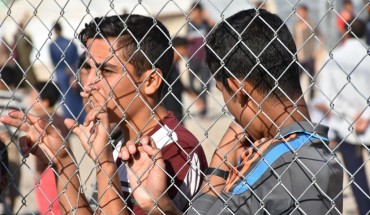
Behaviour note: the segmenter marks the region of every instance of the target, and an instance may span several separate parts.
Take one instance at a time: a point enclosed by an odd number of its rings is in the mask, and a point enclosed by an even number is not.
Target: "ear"
[[[241,107],[245,107],[249,99],[249,98],[246,91],[244,90],[246,89],[245,82],[243,82],[237,79],[231,78],[227,78],[227,82],[232,91],[233,94],[235,94],[235,99],[240,103]]]
[[[144,72],[145,81],[143,84],[144,89],[144,93],[148,95],[152,95],[157,94],[158,91],[162,83],[163,74],[161,70],[157,68],[154,70],[151,69]]]

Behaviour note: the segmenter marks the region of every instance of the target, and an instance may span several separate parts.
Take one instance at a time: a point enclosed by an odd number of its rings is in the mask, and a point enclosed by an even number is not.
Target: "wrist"
[[[63,153],[60,151],[59,155],[63,154],[63,156],[58,156],[58,154],[51,160],[53,168],[58,171],[62,170],[66,168],[71,168],[72,166],[76,167],[74,160],[74,156],[72,152],[68,147],[63,147],[65,148],[61,150],[66,150]]]
[[[145,203],[141,204],[141,208],[143,209],[146,214],[170,214],[181,214],[181,212],[180,212],[172,201],[167,194],[164,194],[156,203],[156,204],[152,201]]]
[[[101,153],[93,160],[96,166],[115,164],[116,163],[113,156],[113,151],[109,149],[103,149],[105,150]]]
[[[226,181],[229,175],[229,170],[223,170],[219,168],[216,168],[208,167],[205,172],[205,176],[206,175],[210,177],[213,175],[217,176],[221,178]]]
[[[177,207],[175,205],[172,200],[171,200],[167,194],[158,202],[159,207],[167,214],[170,214],[172,212],[178,211]]]
[[[111,140],[110,140],[103,146],[104,147],[100,149],[96,149],[95,148],[96,152],[95,156],[90,156],[96,165],[98,165],[106,163],[115,162],[113,156],[113,150]]]
[[[116,172],[117,168],[116,162],[112,159],[114,158],[111,159],[107,158],[109,159],[105,159],[97,160],[95,164],[97,168],[97,173],[99,173],[103,170],[105,173],[109,173],[114,174]]]
[[[75,164],[72,159],[63,159],[65,160],[53,163],[53,167],[57,174],[61,175],[67,171],[69,172],[73,172],[77,170],[77,168]]]

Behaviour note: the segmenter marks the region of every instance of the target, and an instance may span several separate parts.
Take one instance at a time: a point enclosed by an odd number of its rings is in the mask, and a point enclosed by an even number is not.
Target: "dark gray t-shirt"
[[[228,180],[225,188],[218,198],[207,194],[198,194],[187,214],[309,214],[342,214],[342,189],[343,171],[335,154],[328,149],[327,127],[309,122],[298,122],[285,127],[274,140],[265,141],[258,146],[258,151],[262,153],[262,157],[258,155],[254,149],[252,153],[245,152],[239,164]],[[250,167],[242,169],[248,165]],[[235,175],[238,171],[240,175]]]

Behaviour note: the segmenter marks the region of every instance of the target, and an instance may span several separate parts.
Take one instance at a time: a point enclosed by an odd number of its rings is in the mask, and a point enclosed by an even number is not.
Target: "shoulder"
[[[294,133],[280,140],[273,140],[263,139],[255,142],[252,147],[248,148],[242,155],[239,162],[238,171],[231,174],[231,178],[235,179],[229,181],[228,190],[233,190],[233,192],[243,192],[249,189],[249,187],[259,186],[259,185],[262,180],[266,184],[267,179],[274,179],[273,181],[277,180],[274,175],[281,170],[282,171],[291,170],[297,167],[291,164],[296,162],[300,159],[307,159],[308,165],[319,167],[319,163],[310,162],[321,157],[320,162],[321,165],[328,160],[321,156],[326,154],[322,150],[322,153],[318,153],[316,149],[312,145],[313,138],[308,135]],[[239,176],[241,172],[244,177]]]
[[[197,138],[176,119],[171,111],[167,116],[161,120],[162,125],[159,129],[154,132],[151,136],[154,141],[157,145],[157,147],[162,149],[163,155],[166,159],[173,160],[182,160],[186,161],[190,158],[191,159],[195,158],[199,160],[202,164],[202,165],[207,163],[205,154],[202,147],[199,142]]]
[[[169,136],[171,133],[173,142],[175,142],[179,145],[183,147],[196,147],[199,143],[198,139],[196,138],[192,132],[191,132],[180,123],[176,118],[172,112],[169,112],[166,117],[163,118],[162,121],[163,124],[162,127],[167,133]]]

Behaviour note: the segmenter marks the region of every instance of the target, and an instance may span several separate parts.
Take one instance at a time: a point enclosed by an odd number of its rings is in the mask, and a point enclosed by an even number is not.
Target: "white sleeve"
[[[180,190],[176,195],[173,200],[174,204],[180,209],[185,208],[183,207],[188,206],[189,202],[194,196],[197,192],[199,187],[200,187],[201,179],[202,174],[201,171],[200,161],[197,154],[195,152],[192,158],[191,163],[191,164],[187,173],[183,181],[183,182],[179,188]]]

